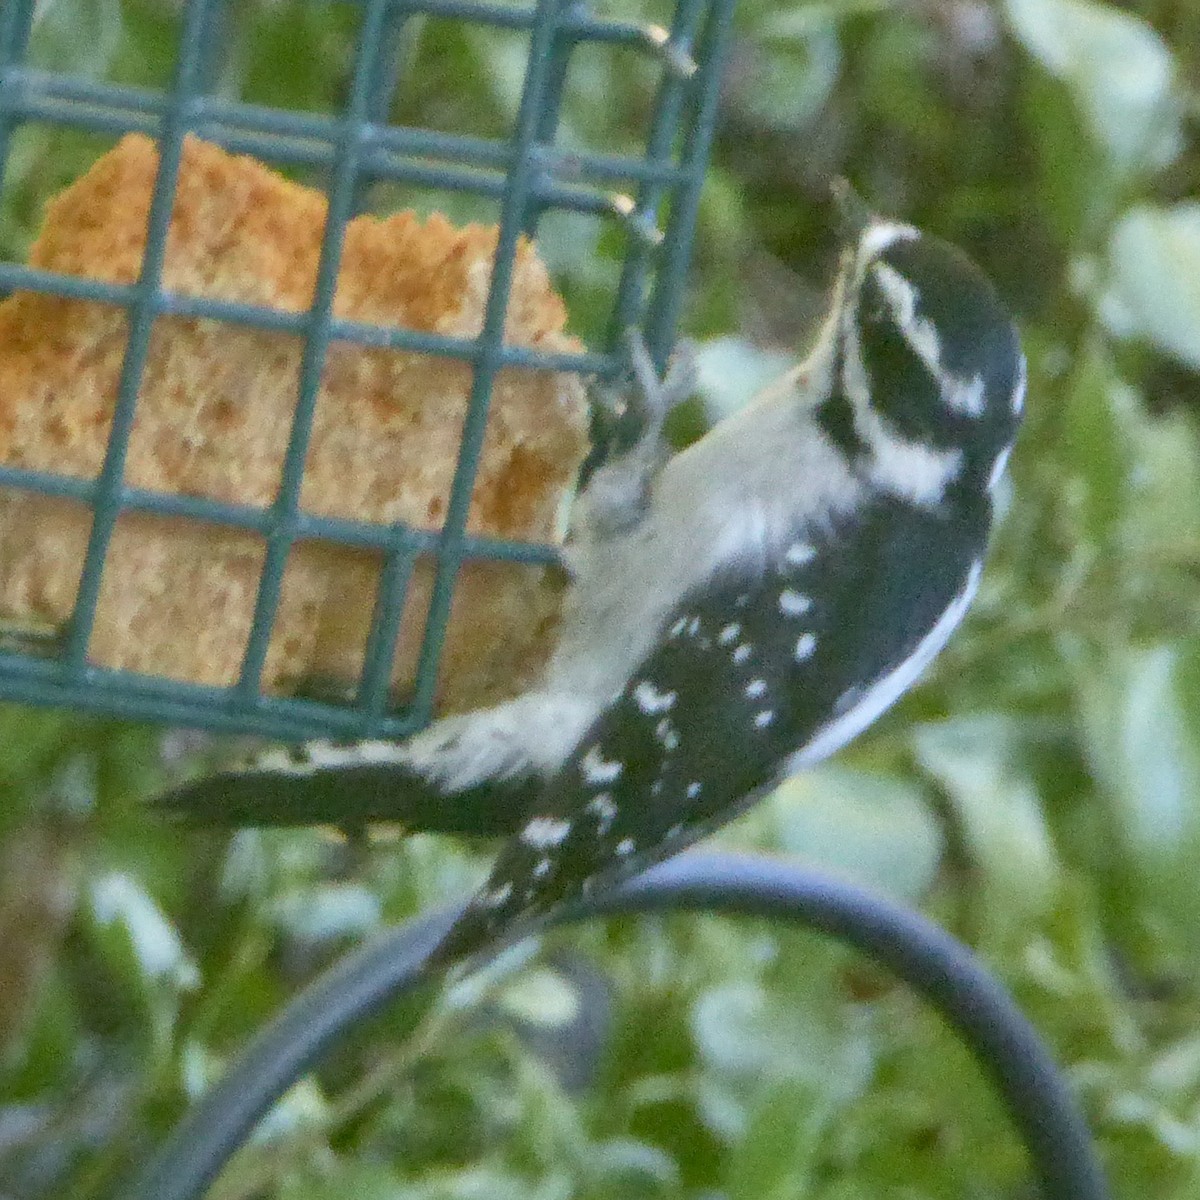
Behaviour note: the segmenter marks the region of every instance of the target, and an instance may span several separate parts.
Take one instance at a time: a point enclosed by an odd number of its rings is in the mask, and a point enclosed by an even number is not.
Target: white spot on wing
[[[761,696],[767,691],[767,685],[765,680],[761,678],[753,679],[746,687],[745,692],[746,696],[750,698],[756,698]]]
[[[498,887],[486,893],[483,898],[484,904],[488,907],[498,907],[502,905],[511,897],[513,890],[512,882],[506,882]]]
[[[620,777],[623,772],[623,763],[605,760],[601,754],[598,747],[594,745],[587,750],[582,759],[580,766],[585,781],[590,784],[604,784],[613,782]]]
[[[536,848],[545,848],[559,845],[565,840],[571,829],[571,822],[565,819],[543,816],[538,816],[529,821],[519,835],[519,840],[526,845]]]
[[[961,590],[907,658],[865,690],[851,709],[829,721],[811,741],[791,755],[785,767],[785,773],[797,771],[822,760],[839,749],[868,726],[893,704],[916,680],[943,647],[964,616],[977,590],[982,571],[982,562],[976,561],[971,567]]]
[[[694,799],[698,797],[702,790],[702,784],[698,781],[694,781],[689,783],[686,790],[686,794],[689,799]]]
[[[616,854],[622,857],[628,856],[633,853],[636,847],[636,843],[632,837],[627,837],[620,840],[615,847]]]
[[[649,680],[642,680],[637,683],[633,690],[633,697],[641,712],[648,714],[655,714],[669,711],[676,701],[677,693],[673,691],[667,692],[660,692]]]
[[[610,793],[600,793],[591,800],[586,806],[585,810],[597,816],[597,830],[600,835],[607,833],[618,814],[618,809]]]
[[[586,805],[587,811],[595,813],[603,818],[613,819],[617,814],[617,807],[610,793],[605,792],[597,795]]]
[[[735,622],[725,625],[720,631],[718,637],[720,644],[725,645],[734,641],[740,636],[741,630],[741,625]]]
[[[743,643],[735,649],[732,656],[734,661],[738,663],[743,663],[751,657],[752,651],[752,646],[747,643]]]
[[[816,557],[816,549],[808,543],[798,542],[790,546],[785,555],[786,562],[794,566],[805,566]]]
[[[663,746],[669,751],[675,750],[680,744],[679,735],[668,719],[664,718],[658,722],[655,731],[656,737]]]
[[[794,654],[796,661],[804,661],[811,657],[817,647],[817,638],[812,632],[806,632],[799,637],[795,645]]]
[[[812,602],[809,597],[790,588],[786,588],[779,594],[779,610],[786,616],[792,617],[802,615],[811,608]]]
[[[772,723],[775,715],[773,710],[763,710],[756,714],[754,721],[754,725],[758,728],[764,728]]]

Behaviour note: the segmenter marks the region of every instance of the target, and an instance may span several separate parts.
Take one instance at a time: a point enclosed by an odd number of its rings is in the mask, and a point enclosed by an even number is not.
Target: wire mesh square
[[[508,367],[605,375],[618,370],[617,335],[628,326],[641,327],[660,366],[673,338],[710,139],[733,0],[678,0],[665,25],[598,15],[585,4],[551,0],[520,6],[481,0],[335,0],[309,8],[337,10],[313,46],[278,47],[279,54],[309,53],[323,83],[300,98],[268,70],[229,86],[228,61],[245,39],[271,36],[259,6],[227,0],[188,0],[163,22],[163,58],[106,74],[38,62],[35,27],[49,7],[34,0],[7,0],[0,8],[0,194],[30,130],[59,139],[63,185],[126,133],[144,133],[158,144],[140,273],[127,285],[0,260],[0,291],[42,294],[118,307],[124,314],[126,337],[103,457],[93,477],[0,464],[0,492],[52,499],[79,516],[82,566],[69,620],[36,643],[19,636],[0,647],[0,696],[32,703],[61,704],[129,717],[274,736],[402,736],[428,720],[435,704],[440,656],[459,570],[467,561],[554,562],[551,546],[469,535],[467,521],[496,375]],[[127,472],[139,393],[157,325],[176,316],[303,339],[289,429],[281,432],[279,484],[271,502],[255,505],[143,486]],[[345,344],[445,357],[469,364],[473,379],[453,479],[439,529],[324,515],[305,509],[302,491],[320,385],[331,348]],[[110,553],[124,523],[144,517],[218,528],[254,547],[259,562],[249,626],[235,680],[220,686],[102,666],[88,659]],[[328,201],[310,307],[301,312],[168,290],[163,283],[164,259],[185,142],[189,134],[288,171],[320,175]],[[491,214],[498,232],[481,331],[469,339],[353,320],[335,314],[334,297],[349,222],[365,208],[416,206],[468,215]],[[380,564],[358,682],[344,698],[267,694],[262,677],[291,559],[302,544],[362,550]],[[571,237],[579,222],[602,222],[623,240],[616,268],[590,299],[601,352],[555,352],[505,343],[504,328],[518,247],[524,235]],[[652,79],[654,102],[630,137],[636,153],[561,135],[564,103],[604,103],[605,61],[611,54],[626,57]],[[452,98],[422,125],[420,93],[438,87],[439,49],[450,38],[503,67],[511,99],[484,113]],[[390,686],[397,640],[418,557],[436,562],[412,693],[397,701]]]

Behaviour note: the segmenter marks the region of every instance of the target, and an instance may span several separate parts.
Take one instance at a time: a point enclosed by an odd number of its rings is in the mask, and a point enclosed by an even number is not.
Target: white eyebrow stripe
[[[860,262],[869,261],[897,242],[913,240],[919,237],[919,231],[913,226],[891,221],[877,219],[866,229],[859,240],[858,253]]]
[[[910,345],[933,374],[941,375],[941,346],[936,327],[931,320],[917,316],[918,293],[915,286],[887,262],[878,261],[872,264],[871,270],[891,306],[897,322]]]
[[[943,366],[941,342],[934,321],[917,315],[919,294],[915,286],[890,264],[880,261],[872,264],[871,270],[891,305],[898,324],[907,342],[939,383],[943,402],[951,409],[972,417],[981,417],[985,408],[986,384],[981,374],[969,379],[961,378]]]

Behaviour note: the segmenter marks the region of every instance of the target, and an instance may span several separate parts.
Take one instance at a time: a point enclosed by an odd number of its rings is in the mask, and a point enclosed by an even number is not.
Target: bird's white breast
[[[548,691],[579,690],[606,699],[617,692],[657,641],[665,621],[683,595],[700,588],[726,565],[741,564],[750,576],[807,531],[824,526],[832,515],[852,508],[861,496],[861,485],[818,428],[794,388],[764,396],[671,460],[656,479],[647,516],[623,535],[584,546],[582,556],[570,562],[576,573],[564,631],[547,679]]]

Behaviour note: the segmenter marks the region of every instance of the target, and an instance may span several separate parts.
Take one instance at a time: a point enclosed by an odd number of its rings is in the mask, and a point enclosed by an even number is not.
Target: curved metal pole
[[[597,915],[680,908],[703,909],[800,921],[846,943],[887,966],[929,1002],[959,1033],[995,1084],[1031,1156],[1037,1180],[1047,1200],[1108,1200],[1108,1191],[1087,1127],[1040,1037],[1002,987],[959,942],[920,915],[844,881],[814,874],[777,860],[749,856],[690,853],[658,865],[615,891],[568,908],[554,924]],[[127,1194],[130,1200],[197,1200],[264,1113],[347,1029],[405,991],[426,982],[425,959],[460,911],[455,907],[411,922],[346,957],[307,988],[262,1031],[228,1074],[190,1112]]]

